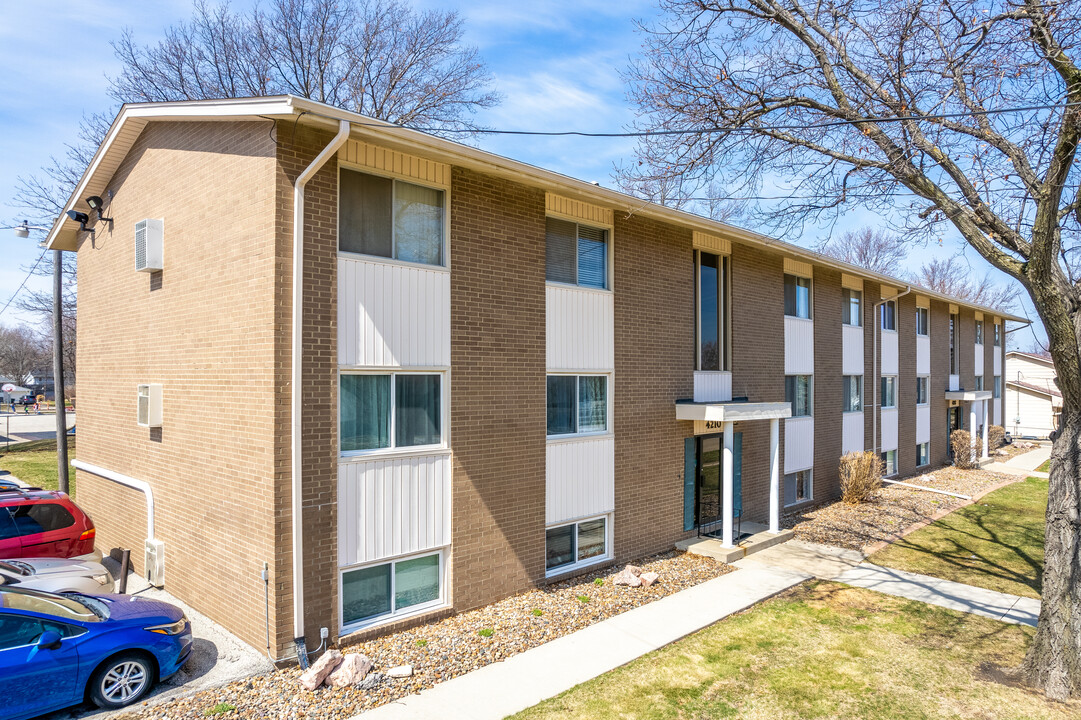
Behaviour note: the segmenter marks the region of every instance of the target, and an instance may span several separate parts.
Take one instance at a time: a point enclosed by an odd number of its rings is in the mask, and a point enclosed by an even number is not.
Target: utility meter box
[[[147,581],[152,585],[159,588],[164,586],[164,558],[165,552],[163,540],[145,540],[145,556],[144,560],[145,574]]]

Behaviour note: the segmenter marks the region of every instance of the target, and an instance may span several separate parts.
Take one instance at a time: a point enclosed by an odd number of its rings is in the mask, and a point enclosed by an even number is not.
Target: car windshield
[[[25,590],[8,589],[0,592],[0,608],[31,612],[53,616],[62,620],[84,622],[97,622],[108,617],[108,608],[101,602],[89,597],[77,595],[61,595]]]

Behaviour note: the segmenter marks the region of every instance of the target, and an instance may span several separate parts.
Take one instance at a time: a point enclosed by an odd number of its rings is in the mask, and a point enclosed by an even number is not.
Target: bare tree
[[[879,273],[896,275],[910,252],[910,242],[901,236],[880,228],[865,227],[857,230],[845,232],[837,238],[830,238],[819,244],[816,249],[820,252],[848,263]]]
[[[990,272],[985,273],[982,277],[973,276],[970,268],[956,257],[945,259],[933,259],[922,265],[914,280],[923,287],[981,305],[1006,311],[1018,301],[1021,291],[1016,284],[1001,285],[996,283]]]
[[[0,374],[20,384],[24,382],[27,375],[48,365],[51,357],[48,344],[28,327],[18,326],[10,328],[0,326]]]
[[[677,176],[688,193],[716,181],[736,195],[764,184],[793,189],[787,201],[763,207],[756,216],[776,227],[837,216],[843,206],[854,203],[876,211],[913,238],[928,237],[949,225],[992,265],[1022,285],[1045,326],[1063,397],[1063,410],[1052,453],[1040,619],[1020,676],[1056,700],[1081,695],[1081,474],[1081,271],[1077,264],[1081,235],[1081,168],[1077,152],[1081,136],[1081,0],[1010,0],[999,5],[971,0],[820,0],[660,0],[664,14],[658,22],[644,27],[644,55],[627,71],[631,98],[639,106],[638,130],[654,133],[642,137],[634,177],[650,180]]]

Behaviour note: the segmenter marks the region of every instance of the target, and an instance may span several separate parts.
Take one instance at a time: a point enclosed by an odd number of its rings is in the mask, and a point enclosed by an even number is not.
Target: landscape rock
[[[1002,449],[1001,449],[994,451],[994,455],[999,456],[1008,456],[1009,454],[1006,450]]]
[[[333,671],[328,674],[325,680],[325,684],[330,687],[344,687],[358,684],[366,677],[373,667],[371,661],[365,655],[354,653],[348,653]]]
[[[639,576],[642,574],[641,568],[631,565],[627,565],[621,572],[617,574],[613,581],[615,585],[625,585],[631,587],[640,587],[642,582]]]
[[[658,573],[652,572],[644,572],[639,576],[642,586],[647,587],[651,586],[659,577]]]
[[[400,679],[409,677],[413,675],[413,669],[411,665],[400,665],[402,666],[393,667],[386,671],[386,676],[390,678]]]
[[[307,670],[300,676],[299,681],[302,686],[308,690],[313,691],[321,685],[329,674],[342,662],[343,658],[342,654],[338,650],[330,649],[325,653]]]
[[[384,681],[385,677],[382,673],[376,672],[372,672],[363,680],[355,686],[356,689],[365,691],[374,689]]]

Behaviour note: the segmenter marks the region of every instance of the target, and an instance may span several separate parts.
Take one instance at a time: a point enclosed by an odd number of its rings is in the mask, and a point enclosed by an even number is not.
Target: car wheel
[[[154,669],[152,663],[144,655],[136,653],[125,653],[109,659],[96,670],[90,679],[89,694],[94,704],[103,709],[117,709],[137,702],[148,692],[154,681]]]

